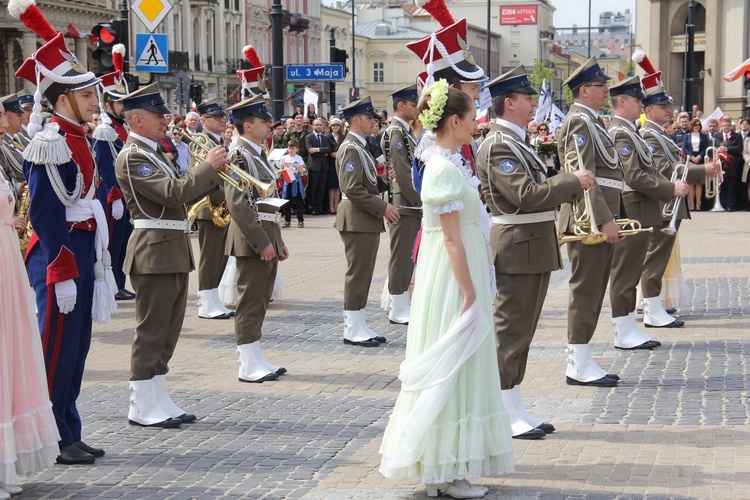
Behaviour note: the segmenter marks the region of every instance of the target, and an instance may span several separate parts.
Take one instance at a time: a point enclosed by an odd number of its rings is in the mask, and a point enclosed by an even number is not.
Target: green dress
[[[447,483],[454,480],[496,476],[513,471],[513,448],[509,421],[502,401],[492,320],[493,304],[488,248],[480,223],[480,199],[477,189],[478,181],[463,164],[460,155],[453,155],[448,151],[434,146],[426,163],[421,194],[424,208],[422,237],[416,268],[405,360],[401,367],[402,388],[386,429],[380,451],[382,458],[380,472],[387,478],[419,478],[425,484]],[[451,267],[440,222],[440,213],[460,212],[461,236],[477,298],[476,303],[459,319],[462,295]]]

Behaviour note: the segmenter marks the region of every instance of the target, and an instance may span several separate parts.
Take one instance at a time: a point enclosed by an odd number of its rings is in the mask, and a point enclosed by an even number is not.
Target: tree
[[[551,83],[555,75],[554,69],[545,66],[543,62],[538,59],[534,59],[532,68],[532,72],[527,75],[530,82],[537,90],[541,90],[542,83],[546,80],[547,83]]]

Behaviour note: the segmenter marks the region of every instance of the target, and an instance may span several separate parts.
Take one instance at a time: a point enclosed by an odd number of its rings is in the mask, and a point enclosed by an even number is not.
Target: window
[[[384,75],[384,62],[373,62],[373,83],[384,83],[385,78]]]

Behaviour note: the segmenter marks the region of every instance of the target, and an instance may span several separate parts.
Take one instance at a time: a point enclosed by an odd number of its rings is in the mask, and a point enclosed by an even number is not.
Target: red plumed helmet
[[[256,51],[252,45],[248,45],[243,48],[243,52],[247,61],[251,64],[253,68],[258,68],[264,65],[261,63]]]
[[[415,4],[431,14],[436,21],[443,27],[451,25],[455,23],[454,19],[447,7],[444,0],[415,0]]]
[[[8,4],[8,11],[11,16],[22,21],[24,25],[38,35],[46,42],[52,40],[59,33],[51,25],[36,5],[35,0],[10,0]]]
[[[120,77],[122,76],[124,67],[124,58],[126,50],[124,44],[117,44],[113,46],[112,53],[112,59],[114,68],[118,73]]]
[[[633,61],[637,64],[644,70],[647,75],[657,73],[657,71],[644,51],[640,49],[636,49],[632,57]]]

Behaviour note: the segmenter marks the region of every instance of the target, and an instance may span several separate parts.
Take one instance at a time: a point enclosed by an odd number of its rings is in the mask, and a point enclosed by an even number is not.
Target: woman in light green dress
[[[420,120],[437,134],[436,143],[421,158],[426,160],[421,194],[424,208],[422,237],[417,260],[405,359],[399,376],[402,387],[379,450],[382,456],[380,471],[387,478],[419,478],[427,486],[429,495],[447,494],[455,498],[480,498],[488,489],[470,485],[469,479],[502,475],[514,470],[511,433],[506,411],[502,403],[492,323],[494,275],[483,225],[489,235],[489,221],[478,194],[479,180],[473,175],[458,152],[461,145],[471,142],[475,112],[473,100],[459,90],[450,89],[443,79],[429,87],[420,107]]]

